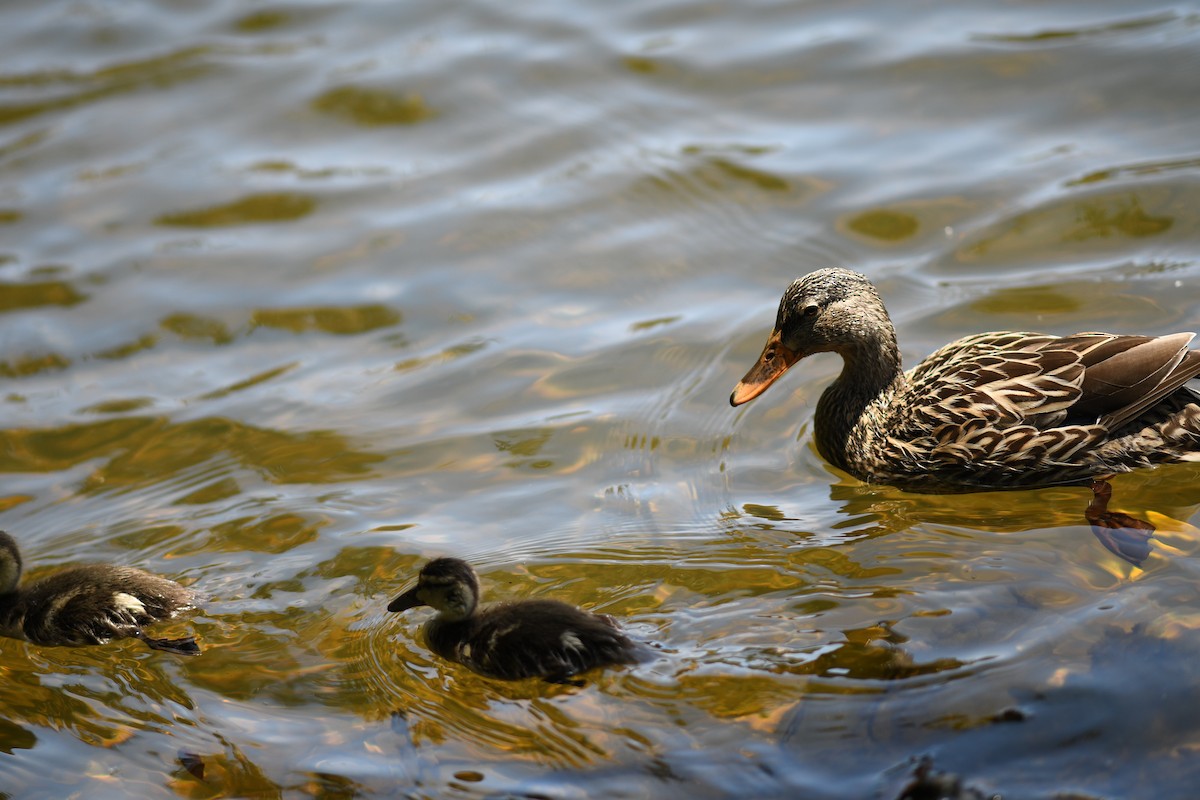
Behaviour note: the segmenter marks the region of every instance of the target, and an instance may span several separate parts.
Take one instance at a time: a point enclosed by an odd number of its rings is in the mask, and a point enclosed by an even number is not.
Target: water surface
[[[794,276],[833,263],[865,271],[885,294],[909,365],[950,339],[986,329],[1166,333],[1198,326],[1200,234],[1200,14],[1193,6],[1137,3],[632,3],[73,2],[8,1],[0,9],[0,526],[20,539],[31,576],[88,560],[131,564],[196,585],[212,597],[204,612],[162,634],[198,633],[204,655],[184,660],[131,644],[53,650],[0,639],[0,796],[15,798],[324,797],[898,797],[921,756],[988,796],[1189,798],[1200,777],[1198,702],[1197,468],[1181,466],[1117,478],[1114,505],[1159,527],[1152,557],[1138,570],[1102,550],[1084,523],[1085,489],[931,497],[862,485],[826,466],[811,447],[813,406],[840,366],[832,356],[811,358],[755,404],[731,410],[725,398],[761,348],[781,291]],[[594,675],[583,688],[494,683],[434,658],[417,635],[423,613],[389,616],[383,608],[428,556],[468,557],[493,600],[549,595],[614,615],[662,655],[644,666]]]

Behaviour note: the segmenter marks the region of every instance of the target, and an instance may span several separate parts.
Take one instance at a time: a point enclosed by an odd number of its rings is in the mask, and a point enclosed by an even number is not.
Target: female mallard
[[[140,639],[152,648],[190,656],[200,651],[193,638],[157,639],[147,636],[142,630],[143,626],[175,616],[178,612],[191,608],[199,598],[198,593],[169,580],[134,568],[102,564],[75,567],[58,572],[24,587],[18,587],[22,564],[17,544],[10,535],[0,530],[0,635],[48,646],[78,646],[105,643],[114,639],[131,637]]]
[[[894,328],[876,288],[863,275],[842,268],[821,269],[791,283],[780,302],[775,327],[759,359],[734,390],[729,401],[734,407],[757,397],[797,361],[816,352],[836,352],[844,358],[843,372],[822,394],[815,410],[815,443],[824,458],[864,482],[889,484],[917,492],[975,491],[1086,483],[1095,478],[1165,462],[1200,460],[1200,397],[1184,385],[1200,372],[1200,351],[1189,350],[1193,332],[1154,337],[1085,332],[1061,337],[1031,332],[993,332],[976,334],[945,345],[907,373],[903,372]],[[1101,516],[1107,496],[1096,490]]]
[[[565,682],[572,676],[596,667],[637,663],[639,647],[619,630],[609,616],[590,613],[556,600],[529,600],[497,604],[478,610],[479,582],[472,568],[461,559],[444,557],[429,561],[420,571],[417,584],[387,605],[390,612],[400,612],[427,604],[439,613],[423,626],[428,645],[437,655],[462,664],[483,676],[508,680],[538,677],[557,683]]]

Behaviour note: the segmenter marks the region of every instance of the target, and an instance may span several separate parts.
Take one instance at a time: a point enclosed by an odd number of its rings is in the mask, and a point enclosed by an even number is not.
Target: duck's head
[[[878,291],[864,275],[842,268],[828,268],[815,271],[796,280],[785,291],[779,305],[775,326],[757,362],[736,386],[730,397],[730,405],[737,406],[758,397],[786,371],[800,360],[815,353],[837,352],[845,356],[883,331],[889,331],[894,344],[894,331]]]
[[[399,612],[420,606],[427,605],[437,610],[442,618],[451,621],[465,619],[474,613],[479,597],[479,581],[471,566],[461,559],[444,557],[429,561],[421,570],[416,585],[393,600],[387,607],[389,612]]]
[[[22,569],[22,564],[18,548],[14,539],[4,531],[0,531],[0,594],[6,594],[15,590],[19,581]]]

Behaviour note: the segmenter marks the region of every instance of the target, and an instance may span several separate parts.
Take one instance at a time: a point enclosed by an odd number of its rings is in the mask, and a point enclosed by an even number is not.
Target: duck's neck
[[[860,341],[839,350],[844,362],[841,374],[821,395],[816,409],[814,437],[822,456],[837,466],[857,476],[861,472],[853,467],[856,457],[861,451],[865,439],[881,422],[872,411],[885,409],[887,400],[906,385],[894,329],[889,325],[884,329],[873,332]]]

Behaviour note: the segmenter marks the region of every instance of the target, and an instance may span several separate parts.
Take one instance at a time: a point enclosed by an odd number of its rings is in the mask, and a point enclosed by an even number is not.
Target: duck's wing
[[[1061,423],[1080,396],[1085,369],[1077,352],[1049,347],[1056,338],[1037,333],[1006,332],[978,334],[943,347],[911,372],[908,390],[894,400],[897,410],[897,435],[917,438],[928,433],[943,441],[948,437],[957,438],[964,428],[971,430],[988,428],[998,432],[1010,427],[1028,425],[1043,427]]]
[[[1005,332],[979,334],[942,347],[910,374],[910,405],[922,404],[935,420],[959,426],[979,417],[996,426],[1027,424],[1042,428],[1064,425],[1099,425],[1111,433],[1200,374],[1200,352],[1187,349],[1195,334],[1183,333],[1157,337],[1088,333],[1059,337],[1033,333]]]
[[[1059,337],[1035,332],[998,331],[978,333],[946,344],[928,356],[910,372],[909,378],[912,383],[941,381],[944,376],[959,371],[973,359],[981,356],[1035,350]]]
[[[903,464],[896,479],[911,483],[915,474],[922,485],[971,485],[998,487],[1018,484],[1032,469],[1044,472],[1048,465],[1069,465],[1078,453],[1103,439],[1107,432],[1097,425],[1065,425],[1071,406],[1080,398],[1084,369],[1078,354],[1069,350],[1039,349],[1056,338],[1040,334],[1008,332],[973,336],[942,348],[910,373],[908,386],[890,399],[879,415],[888,421],[884,436],[875,438],[870,444],[885,451],[880,455],[869,454],[882,465]]]
[[[1109,431],[1115,431],[1180,388],[1200,373],[1200,352],[1189,349],[1195,333],[1187,332],[1155,337],[1102,334],[1079,334],[1059,339],[1055,347],[1076,351],[1085,369],[1079,398],[1072,407],[1072,417],[1095,419]]]

